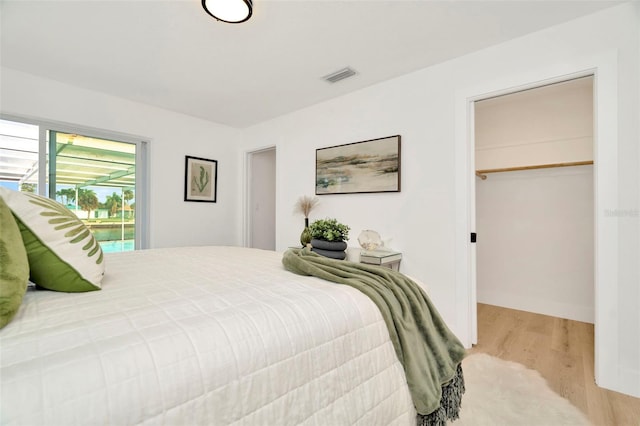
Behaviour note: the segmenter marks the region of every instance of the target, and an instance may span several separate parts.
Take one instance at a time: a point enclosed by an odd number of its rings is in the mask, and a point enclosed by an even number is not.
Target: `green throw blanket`
[[[426,294],[417,284],[401,273],[382,267],[330,259],[312,252],[308,249],[290,249],[284,253],[283,262],[286,269],[297,274],[314,276],[337,283],[352,286],[366,295],[377,305],[385,321],[398,358],[403,366],[411,396],[418,415],[418,425],[444,425],[447,419],[455,420],[458,416],[464,386],[461,365],[466,350],[457,338],[448,328]]]

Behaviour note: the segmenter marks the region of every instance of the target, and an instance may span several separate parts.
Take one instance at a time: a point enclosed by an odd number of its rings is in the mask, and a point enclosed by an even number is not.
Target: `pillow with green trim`
[[[54,200],[31,193],[19,192],[0,187],[0,193],[11,210],[17,222],[28,257],[30,272],[30,280],[39,286],[51,290],[65,292],[82,292],[100,289],[105,267],[102,249],[90,231],[73,212]]]
[[[0,195],[0,328],[2,328],[11,321],[17,312],[20,306],[27,287],[29,275],[29,268],[27,256],[19,228],[9,208]]]

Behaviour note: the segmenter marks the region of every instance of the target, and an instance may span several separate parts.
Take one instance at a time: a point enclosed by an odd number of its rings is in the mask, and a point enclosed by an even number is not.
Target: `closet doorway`
[[[587,76],[474,102],[476,225],[478,240],[476,248],[476,280],[477,302],[590,323],[595,323],[594,276],[594,180],[593,162],[594,118],[593,76]]]

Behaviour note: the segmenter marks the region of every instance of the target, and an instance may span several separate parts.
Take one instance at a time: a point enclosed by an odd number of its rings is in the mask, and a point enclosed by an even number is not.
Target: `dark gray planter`
[[[343,260],[346,258],[346,252],[344,251],[325,250],[316,248],[311,248],[311,251],[323,256],[326,257],[334,259]]]
[[[312,251],[323,256],[330,258],[342,260],[346,259],[346,253],[347,243],[343,241],[330,241],[315,239],[311,240]]]
[[[311,239],[311,247],[318,249],[332,251],[345,251],[347,247],[347,243],[343,241],[328,241],[316,239]]]

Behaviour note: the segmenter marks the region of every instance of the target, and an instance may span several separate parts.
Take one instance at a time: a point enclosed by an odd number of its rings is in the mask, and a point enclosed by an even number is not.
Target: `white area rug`
[[[508,425],[548,426],[565,425],[591,425],[586,416],[566,399],[552,391],[539,373],[520,364],[506,361],[484,354],[474,354],[467,357],[463,362],[466,391],[463,397],[460,419],[450,424],[453,426]]]

